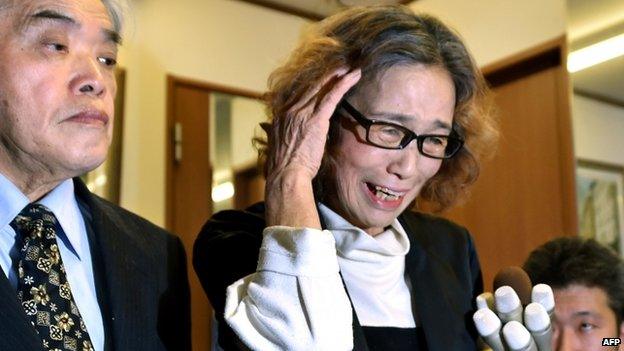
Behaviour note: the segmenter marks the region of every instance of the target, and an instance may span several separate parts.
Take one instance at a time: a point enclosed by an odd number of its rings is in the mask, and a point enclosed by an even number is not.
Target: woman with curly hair
[[[474,297],[482,291],[481,271],[472,238],[467,230],[447,220],[412,211],[417,198],[423,199],[440,211],[450,207],[478,177],[480,155],[491,151],[498,132],[489,109],[489,94],[483,78],[459,36],[433,17],[415,14],[405,6],[353,8],[324,20],[313,28],[283,66],[271,74],[266,101],[271,120],[263,125],[267,139],[256,140],[265,163],[265,201],[242,211],[225,211],[215,214],[204,226],[194,247],[194,266],[215,309],[219,326],[219,344],[226,349],[287,350],[476,350],[476,334],[471,324]]]

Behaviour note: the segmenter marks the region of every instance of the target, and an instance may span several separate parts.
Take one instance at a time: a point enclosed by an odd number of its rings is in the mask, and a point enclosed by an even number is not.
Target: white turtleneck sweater
[[[360,323],[363,326],[379,326],[409,328],[415,327],[410,289],[405,274],[405,256],[409,250],[410,244],[408,237],[397,219],[383,232],[373,237],[351,224],[327,207],[320,203],[319,210],[327,227],[335,238],[336,248],[340,270]]]
[[[351,350],[353,346],[351,307],[340,276],[340,271],[361,325],[412,328],[416,326],[413,310],[409,284],[405,274],[405,256],[409,249],[409,241],[405,232],[396,218],[388,229],[374,237],[355,227],[324,205],[319,204],[319,210],[327,229],[322,231],[314,229],[277,226],[269,227],[264,230],[257,271],[228,287],[224,314],[227,322],[247,346],[257,350]]]

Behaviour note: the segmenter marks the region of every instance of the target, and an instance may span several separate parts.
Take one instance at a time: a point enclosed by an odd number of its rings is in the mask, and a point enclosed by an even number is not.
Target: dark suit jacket
[[[410,240],[410,250],[406,257],[406,270],[410,279],[419,323],[424,329],[428,350],[453,351],[476,350],[477,333],[473,325],[474,299],[483,289],[481,271],[472,238],[465,229],[447,220],[423,214],[406,211],[399,218]],[[223,319],[226,287],[242,277],[255,272],[262,238],[262,231],[265,227],[263,203],[252,206],[245,211],[223,211],[216,214],[204,225],[195,243],[193,264],[203,286],[215,310],[219,324],[219,343],[227,350],[245,349]],[[360,351],[367,350],[364,334],[354,313],[354,349]]]
[[[190,301],[185,252],[179,239],[147,221],[90,193],[81,180],[74,179],[75,191],[86,224],[93,263],[97,296],[104,322],[106,351],[119,351],[190,350]],[[42,343],[28,320],[6,275],[2,274],[0,278],[0,350],[43,351]]]

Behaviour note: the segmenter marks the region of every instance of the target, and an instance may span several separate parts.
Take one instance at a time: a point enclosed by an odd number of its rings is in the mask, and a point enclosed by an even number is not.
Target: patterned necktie
[[[16,232],[16,248],[17,254],[13,262],[18,274],[17,294],[23,308],[40,337],[45,348],[51,350],[94,351],[83,320],[73,299],[57,243],[57,233],[64,233],[53,213],[43,205],[37,204],[28,204],[10,224]]]

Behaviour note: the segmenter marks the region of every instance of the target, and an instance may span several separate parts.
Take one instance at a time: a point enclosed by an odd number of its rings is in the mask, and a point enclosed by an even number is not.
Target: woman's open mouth
[[[366,182],[366,185],[369,191],[372,196],[373,200],[383,205],[389,205],[392,207],[397,206],[401,203],[406,192],[397,191],[384,186],[374,184]]]

